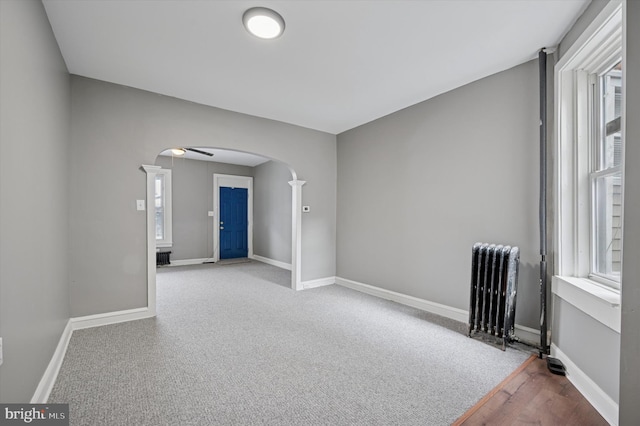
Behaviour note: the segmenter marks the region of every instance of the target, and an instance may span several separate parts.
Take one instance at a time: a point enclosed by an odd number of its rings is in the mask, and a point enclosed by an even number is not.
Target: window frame
[[[606,72],[622,58],[622,8],[620,3],[612,2],[609,11],[591,32],[577,42],[560,60],[555,68],[556,94],[556,173],[557,178],[556,195],[556,218],[555,229],[556,241],[555,274],[560,277],[573,277],[595,285],[600,285],[619,294],[620,283],[592,273],[594,264],[593,239],[594,224],[592,220],[595,204],[593,193],[593,180],[597,157],[594,150],[594,138],[602,126],[597,123],[593,113],[595,108],[599,111],[597,95],[593,90],[593,75],[599,76]],[[624,104],[622,115],[624,121]]]
[[[171,169],[159,169],[155,171],[154,184],[154,196],[155,194],[155,183],[159,176],[163,176],[164,182],[163,188],[164,210],[164,230],[163,234],[164,238],[161,239],[155,238],[156,246],[158,248],[165,248],[172,247],[173,242],[172,237],[172,173]],[[157,225],[155,197],[153,206],[154,212],[154,231]]]
[[[589,278],[599,283],[620,290],[620,274],[610,274],[599,270],[598,265],[601,260],[598,251],[598,233],[602,230],[598,228],[600,209],[597,198],[598,192],[598,181],[602,178],[611,177],[615,179],[616,175],[620,175],[620,185],[622,185],[622,157],[620,165],[607,166],[604,157],[607,121],[604,115],[605,92],[603,78],[622,60],[621,45],[619,55],[615,59],[600,63],[589,76],[590,108],[591,123],[589,125],[591,132],[589,136],[590,141],[589,145],[591,162],[591,168],[589,172],[590,208],[590,242],[589,247],[590,251]],[[622,224],[620,225],[620,241],[622,238]]]

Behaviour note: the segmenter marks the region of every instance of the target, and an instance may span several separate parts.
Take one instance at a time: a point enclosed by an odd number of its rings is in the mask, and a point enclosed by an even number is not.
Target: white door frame
[[[253,177],[221,174],[213,174],[213,210],[214,214],[213,219],[213,262],[219,261],[220,252],[219,241],[220,219],[220,209],[219,205],[220,201],[219,192],[220,187],[245,188],[248,190],[248,197],[247,216],[248,224],[247,229],[248,257],[253,259]]]
[[[146,224],[147,246],[147,309],[150,316],[156,316],[156,262],[155,255],[156,251],[155,222],[155,180],[157,172],[162,167],[153,165],[141,165],[142,169],[146,172]]]

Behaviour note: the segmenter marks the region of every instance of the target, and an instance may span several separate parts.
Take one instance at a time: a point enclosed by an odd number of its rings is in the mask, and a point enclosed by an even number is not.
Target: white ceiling
[[[392,0],[220,1],[208,0],[43,0],[45,8],[70,73],[133,87],[204,104],[337,134],[473,81],[533,59],[541,47],[555,46],[588,4],[590,0]],[[286,30],[280,38],[268,41],[249,36],[242,24],[242,12],[253,6],[269,7],[280,13],[286,21]]]

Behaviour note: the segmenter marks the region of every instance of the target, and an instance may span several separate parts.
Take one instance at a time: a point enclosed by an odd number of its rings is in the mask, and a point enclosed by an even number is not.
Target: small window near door
[[[172,242],[171,193],[171,170],[165,169],[156,171],[154,192],[155,198],[155,238],[157,247],[172,247]]]

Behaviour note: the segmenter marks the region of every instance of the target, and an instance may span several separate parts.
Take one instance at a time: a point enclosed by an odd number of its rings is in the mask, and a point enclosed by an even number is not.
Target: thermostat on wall
[[[303,206],[302,208],[302,212],[306,212],[304,213],[310,212],[310,206]]]

